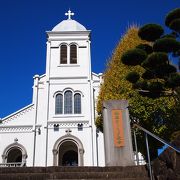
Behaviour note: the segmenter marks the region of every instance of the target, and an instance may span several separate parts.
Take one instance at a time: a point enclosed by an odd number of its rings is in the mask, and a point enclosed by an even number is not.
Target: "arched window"
[[[55,114],[62,114],[63,112],[63,95],[62,94],[58,94],[56,95],[55,104]]]
[[[80,114],[81,112],[81,95],[78,93],[74,95],[74,114]]]
[[[63,64],[67,64],[67,45],[61,45],[60,48],[60,63]]]
[[[64,114],[72,114],[72,92],[70,91],[66,91],[64,94]]]
[[[15,166],[24,166],[26,165],[27,153],[27,152],[24,146],[20,144],[16,141],[15,142],[7,146],[3,152],[2,157],[2,162],[5,163],[14,163]]]
[[[77,64],[77,46],[73,44],[71,45],[70,46],[70,64]]]

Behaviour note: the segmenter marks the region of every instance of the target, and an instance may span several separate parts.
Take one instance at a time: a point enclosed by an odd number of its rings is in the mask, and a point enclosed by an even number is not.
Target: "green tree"
[[[130,113],[132,118],[137,120],[138,123],[152,132],[167,140],[170,140],[171,134],[176,131],[180,129],[179,105],[180,105],[179,93],[180,81],[180,75],[178,71],[178,67],[175,67],[172,63],[171,58],[180,56],[180,44],[179,40],[180,26],[180,10],[179,8],[170,12],[166,17],[165,22],[167,26],[173,30],[171,34],[164,34],[164,30],[160,25],[154,24],[147,24],[139,29],[138,34],[141,39],[149,42],[149,44],[141,44],[132,49],[125,51],[121,58],[122,63],[128,67],[132,67],[141,66],[143,69],[143,73],[135,71],[131,71],[126,73],[126,80],[130,82],[134,90],[139,93],[138,99],[133,99],[132,103],[132,107],[136,109],[130,109]],[[152,148],[152,154],[155,158],[156,154],[153,150],[160,146],[156,142],[152,140],[150,147],[155,146]],[[138,135],[142,141],[141,134]],[[142,109],[142,111],[138,110]]]
[[[102,131],[103,131],[102,116],[102,103],[104,100],[119,99],[128,99],[128,98],[133,91],[132,90],[132,86],[125,78],[125,74],[130,71],[136,69],[137,72],[142,72],[143,70],[144,69],[139,66],[135,67],[129,67],[124,65],[119,59],[121,59],[122,54],[129,49],[133,48],[140,44],[141,43],[145,43],[145,41],[141,40],[138,36],[138,28],[135,26],[133,26],[129,28],[125,34],[121,39],[113,53],[112,56],[109,61],[108,61],[106,70],[104,73],[103,77],[104,81],[102,85],[101,86],[100,93],[98,97],[97,107],[98,115],[99,115],[96,120],[96,126]]]
[[[147,24],[140,28],[138,32],[139,37],[142,39],[150,42],[150,44],[148,45],[141,44],[134,48],[127,51],[122,55],[121,60],[125,65],[130,66],[135,66],[139,65],[144,69],[144,73],[142,74],[134,72],[130,72],[126,75],[126,79],[133,84],[133,89],[138,89],[141,94],[154,97],[163,96],[167,94],[171,94],[175,93],[176,87],[180,86],[180,75],[177,71],[176,67],[172,65],[171,61],[169,58],[171,54],[177,57],[179,57],[180,46],[180,42],[178,40],[178,36],[173,37],[169,37],[169,35],[163,35],[164,31],[160,25],[152,24]],[[179,14],[180,17],[180,11]]]
[[[144,75],[146,71],[144,67],[140,65],[153,51],[152,42],[147,42],[147,40],[143,40],[138,36],[138,32],[139,32],[137,27],[131,27],[121,39],[119,43],[115,49],[107,65],[107,68],[104,74],[104,82],[101,87],[97,105],[98,117],[96,120],[96,126],[101,130],[103,130],[102,113],[102,103],[104,100],[121,99],[126,99],[129,101],[130,109],[129,108],[131,118],[138,120],[139,124],[163,138],[169,141],[171,133],[179,129],[180,123],[174,120],[174,109],[177,104],[176,98],[173,96],[158,96],[157,98],[153,98],[148,96],[142,96],[134,87],[133,82],[137,82]],[[129,52],[136,47],[136,54],[133,62],[131,62],[131,65],[126,65],[122,59],[122,57],[126,51],[130,50]],[[142,132],[138,132],[138,147],[141,152],[146,156],[146,151],[145,147],[144,136]],[[150,144],[151,154],[154,158],[157,154],[156,148],[162,146],[162,145],[150,139]],[[139,82],[139,86],[146,87],[147,84],[144,82]],[[134,57],[134,52],[130,52],[129,57]]]

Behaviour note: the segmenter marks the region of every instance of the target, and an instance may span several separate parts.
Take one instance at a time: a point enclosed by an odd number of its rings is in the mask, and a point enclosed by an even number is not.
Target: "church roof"
[[[75,14],[70,12],[72,11],[69,10],[67,14],[66,12],[65,15],[69,17],[68,18],[67,20],[64,20],[55,26],[52,30],[53,31],[86,31],[86,29],[83,25],[76,21],[71,19],[71,15],[72,16]]]

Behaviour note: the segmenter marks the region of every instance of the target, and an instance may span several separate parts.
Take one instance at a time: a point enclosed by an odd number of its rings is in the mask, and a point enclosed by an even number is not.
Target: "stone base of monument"
[[[125,180],[149,180],[148,174],[145,166],[133,166],[129,167],[18,167],[0,168],[0,180],[70,180],[68,179],[75,180],[81,179],[86,180],[102,180],[106,179],[113,180],[120,180],[118,179]]]
[[[104,135],[105,153],[105,162],[106,166],[133,166],[134,164],[134,158],[132,144],[131,132],[130,125],[130,121],[128,109],[128,101],[124,100],[109,100],[103,102],[103,131]]]

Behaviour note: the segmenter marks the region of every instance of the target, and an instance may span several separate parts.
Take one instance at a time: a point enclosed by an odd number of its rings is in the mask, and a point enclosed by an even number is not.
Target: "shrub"
[[[161,92],[163,89],[163,84],[160,82],[151,82],[148,84],[148,88],[150,92]]]
[[[174,22],[175,19],[179,19],[180,17],[180,8],[177,8],[173,10],[168,13],[165,19],[165,25],[169,27],[173,20]]]
[[[127,74],[126,79],[127,80],[132,83],[135,83],[139,80],[140,76],[137,72],[131,72]]]
[[[123,64],[128,65],[135,66],[140,64],[146,59],[147,55],[145,51],[144,50],[135,48],[136,49],[132,49],[127,51],[122,55],[121,60]]]
[[[147,44],[141,44],[137,46],[136,47],[136,48],[144,50],[147,54],[149,54],[153,52],[152,46],[151,46]]]
[[[178,19],[176,19],[171,22],[169,26],[172,30],[179,32],[180,32],[180,18]]]
[[[142,78],[148,80],[155,78],[154,77],[153,73],[151,71],[147,70],[142,74]]]
[[[155,52],[151,54],[150,54],[142,64],[143,67],[145,68],[152,69],[157,68],[168,63],[168,55],[166,53],[160,52]]]
[[[139,30],[138,34],[141,39],[146,40],[151,42],[154,41],[162,36],[164,32],[163,28],[159,25],[155,24],[147,24],[145,25],[139,29]]]
[[[153,50],[155,51],[164,52],[168,52],[166,53],[171,52],[175,52],[180,49],[180,41],[179,43],[176,39],[172,38],[164,38],[156,40],[153,46]]]
[[[176,73],[175,73],[171,75],[167,82],[167,87],[172,88],[176,88],[174,87],[180,86],[180,74]]]

